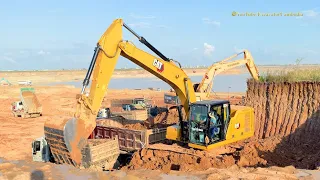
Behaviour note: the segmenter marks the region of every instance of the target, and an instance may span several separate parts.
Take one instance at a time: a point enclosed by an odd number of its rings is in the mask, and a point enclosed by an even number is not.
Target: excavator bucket
[[[45,122],[44,132],[47,141],[50,146],[51,152],[54,158],[57,163],[63,163],[72,165],[78,167],[81,165],[82,155],[81,151],[83,147],[87,144],[87,139],[96,126],[96,122],[87,120],[86,121],[79,119],[74,118],[70,119],[71,118],[60,117],[59,119],[55,119]]]

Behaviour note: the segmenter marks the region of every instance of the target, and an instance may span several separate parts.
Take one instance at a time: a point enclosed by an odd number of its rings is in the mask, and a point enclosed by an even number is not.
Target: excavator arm
[[[166,57],[162,54],[142,37],[138,35],[125,24],[122,19],[115,19],[99,40],[95,49],[94,54],[85,78],[83,82],[83,86],[81,94],[77,95],[77,109],[72,119],[65,118],[60,120],[54,119],[46,121],[44,129],[46,138],[54,157],[57,162],[71,164],[75,166],[80,166],[82,158],[81,150],[84,146],[88,137],[92,132],[96,125],[96,117],[104,96],[117,63],[119,56],[123,56],[167,83],[173,88],[179,97],[187,114],[189,111],[189,104],[196,101],[194,90],[191,82],[186,73],[171,60]],[[130,42],[122,40],[122,27],[124,27],[134,34],[138,39],[160,57],[156,57],[136,47]],[[89,97],[85,95],[85,91],[90,81],[92,75]]]
[[[207,70],[202,80],[199,84],[195,84],[195,92],[198,93],[206,93],[206,97],[209,97],[210,93],[212,89],[214,77],[218,74],[224,71],[234,68],[238,67],[245,64],[252,77],[256,80],[260,79],[259,78],[259,73],[257,68],[254,62],[254,60],[251,54],[248,50],[245,50],[241,52],[233,55],[221,61],[210,66]],[[226,62],[228,61],[240,55],[240,54],[244,54],[244,58],[236,60],[231,62]]]

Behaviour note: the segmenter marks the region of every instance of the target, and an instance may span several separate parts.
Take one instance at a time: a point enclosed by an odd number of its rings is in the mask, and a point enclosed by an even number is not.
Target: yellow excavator
[[[76,96],[77,100],[77,108],[73,118],[50,119],[46,121],[44,127],[45,137],[55,161],[59,163],[65,163],[80,167],[82,159],[81,149],[86,145],[89,136],[96,126],[96,118],[104,96],[115,68],[118,59],[120,55],[128,59],[167,83],[173,88],[179,97],[182,105],[178,106],[180,117],[180,121],[179,125],[168,127],[167,132],[167,138],[172,140],[181,141],[189,144],[189,146],[204,150],[227,144],[250,137],[254,134],[254,115],[253,108],[249,107],[239,107],[232,110],[228,101],[196,101],[195,92],[191,81],[181,67],[180,63],[166,57],[154,47],[144,38],[140,36],[127,26],[122,19],[115,19],[98,41],[96,48],[85,78],[83,82],[83,86],[80,94]],[[130,42],[122,39],[122,27],[126,28],[159,57],[154,56],[138,48]],[[213,117],[212,112],[216,112],[215,117],[221,116],[214,125],[209,123],[210,117]],[[182,122],[181,111],[182,106],[188,117],[188,121]],[[92,78],[89,95],[87,96],[85,92],[90,80]],[[211,129],[214,129],[214,138],[213,136]],[[216,133],[218,128],[220,133]]]
[[[254,62],[254,60],[251,54],[248,50],[244,50],[241,52],[233,55],[223,60],[216,63],[215,63],[208,68],[200,83],[196,83],[193,85],[198,99],[204,99],[209,98],[210,94],[211,93],[214,79],[215,76],[224,71],[238,67],[242,65],[246,65],[247,68],[251,75],[253,79],[258,80],[259,78],[259,73],[257,68]],[[244,56],[243,58],[235,60],[236,61],[226,62],[240,55],[243,54]]]

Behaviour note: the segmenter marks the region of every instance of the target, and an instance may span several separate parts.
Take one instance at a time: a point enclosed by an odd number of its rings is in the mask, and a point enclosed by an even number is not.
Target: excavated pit
[[[255,136],[247,140],[235,143],[223,148],[233,148],[233,151],[219,155],[213,152],[192,150],[179,147],[180,152],[176,152],[165,149],[165,145],[159,149],[144,148],[134,154],[130,164],[125,168],[132,169],[159,169],[164,171],[177,170],[181,171],[200,170],[208,169],[212,167],[219,168],[224,168],[236,165],[243,167],[283,166],[293,166],[297,168],[312,169],[317,169],[320,165],[320,150],[320,142],[318,138],[320,131],[320,82],[280,83],[262,83],[251,80],[247,82],[248,87],[245,104],[254,108],[255,112]],[[154,119],[156,122],[164,118],[159,116],[159,119]]]

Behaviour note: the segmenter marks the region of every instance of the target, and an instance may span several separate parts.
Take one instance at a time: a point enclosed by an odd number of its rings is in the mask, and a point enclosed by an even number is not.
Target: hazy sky
[[[98,1],[92,0],[63,1],[59,0],[7,1],[1,1],[0,10],[0,70],[54,69],[88,68],[96,42],[115,18],[123,18],[126,23],[140,35],[144,37],[167,57],[177,60],[183,65],[208,65],[231,55],[243,49],[248,49],[252,54],[257,64],[293,64],[297,58],[304,58],[302,63],[320,63],[320,1],[297,0],[239,1],[206,1],[202,0],[178,1],[149,1],[120,0],[114,1],[102,0]],[[253,16],[232,16],[233,11],[240,13],[282,13],[282,16],[271,17]],[[147,50],[133,35],[124,34],[125,39],[132,40],[140,49]],[[121,58],[117,67],[135,67],[128,59]],[[303,13],[303,17],[293,16],[288,17],[283,15],[291,13]]]

